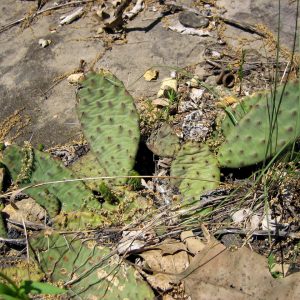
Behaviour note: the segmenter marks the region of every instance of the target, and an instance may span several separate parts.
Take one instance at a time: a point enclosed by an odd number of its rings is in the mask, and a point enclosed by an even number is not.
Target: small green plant
[[[274,254],[271,253],[268,257],[268,267],[271,274],[273,278],[283,278],[283,273],[278,271],[274,271],[274,268],[276,264],[276,260]]]
[[[238,72],[237,72],[240,83],[239,91],[239,95],[241,95],[242,91],[242,86],[244,74],[244,67],[246,52],[246,50],[242,49],[241,58],[240,66],[239,67]]]
[[[133,190],[138,190],[142,188],[141,179],[142,178],[134,177],[135,176],[140,176],[140,174],[136,171],[133,170],[129,172],[129,176],[134,176],[130,178],[127,181],[128,186]]]
[[[28,300],[32,299],[29,295],[45,294],[49,294],[54,295],[62,294],[66,292],[66,290],[57,287],[50,284],[41,282],[35,281],[26,280],[21,282],[19,286],[18,286],[9,278],[0,272],[0,277],[4,280],[1,280],[8,283],[0,283],[0,299],[7,300]]]
[[[170,105],[172,105],[176,103],[178,99],[178,96],[175,90],[173,89],[169,89],[165,91],[165,95],[167,99],[168,98],[170,102]]]

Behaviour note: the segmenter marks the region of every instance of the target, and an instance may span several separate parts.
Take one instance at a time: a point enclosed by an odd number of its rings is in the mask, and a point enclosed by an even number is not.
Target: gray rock
[[[206,18],[202,16],[196,14],[192,12],[181,12],[179,15],[179,20],[181,24],[187,27],[196,28],[206,28],[209,24],[209,20]]]
[[[210,119],[206,119],[204,113],[199,110],[192,112],[185,117],[182,125],[182,129],[183,135],[185,140],[190,140],[200,142],[204,140],[209,132],[210,132],[212,123]]]

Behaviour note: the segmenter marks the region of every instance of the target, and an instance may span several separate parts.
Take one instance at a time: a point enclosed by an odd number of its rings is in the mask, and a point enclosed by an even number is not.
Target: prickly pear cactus
[[[104,170],[102,168],[99,163],[92,151],[89,152],[81,157],[70,166],[70,168],[73,172],[78,178],[85,178],[100,177],[105,176]],[[95,191],[99,191],[99,185],[104,181],[101,179],[97,179],[95,180],[88,180],[84,181],[85,185],[89,187],[91,189]]]
[[[5,148],[3,162],[7,167],[13,179],[20,187],[24,187],[42,182],[63,180],[68,179],[74,179],[73,173],[57,161],[53,159],[47,154],[34,149],[28,146],[21,148],[15,145]],[[74,211],[84,208],[96,209],[101,207],[97,200],[93,196],[92,192],[80,181],[76,181],[74,182],[68,182],[57,184],[48,184],[44,186],[26,189],[24,192],[33,198],[42,206],[47,210],[51,217],[53,217],[59,212],[60,208],[65,212]]]
[[[138,116],[133,99],[124,88],[123,84],[112,75],[108,76],[93,73],[89,75],[83,83],[83,87],[78,94],[80,100],[77,109],[79,118],[84,134],[90,145],[100,164],[108,176],[127,176],[129,172],[133,169],[135,163],[135,159],[139,143],[140,136]],[[124,184],[127,179],[119,179],[114,181],[115,184]]]
[[[53,221],[55,229],[65,229],[73,231],[84,230],[95,229],[101,226],[106,225],[111,225],[109,220],[99,213],[87,212],[70,212],[66,214],[61,214],[55,217]]]
[[[185,197],[185,201],[194,200],[200,196],[205,191],[216,188],[219,184],[220,176],[220,171],[218,167],[218,163],[215,157],[209,150],[208,146],[204,144],[201,145],[193,142],[187,142],[178,153],[171,166],[171,176],[184,177],[181,179],[172,179],[172,183],[179,188],[181,194]]]
[[[230,132],[243,118],[255,105],[263,96],[263,95],[264,94],[260,93],[253,97],[247,97],[238,103],[237,103],[235,107],[228,107],[225,109],[226,115],[222,122],[222,132],[225,137],[230,133]]]
[[[254,106],[227,135],[226,140],[219,149],[218,158],[220,165],[224,167],[235,168],[251,165],[262,161],[270,157],[280,150],[286,145],[292,142],[300,136],[300,109],[299,86],[299,82],[288,83],[285,89],[282,87],[277,90],[275,100],[271,98],[270,94],[260,98]],[[274,130],[270,139],[270,134],[272,126]],[[273,114],[273,124],[271,127],[271,120]]]
[[[46,209],[50,217],[52,218],[59,214],[61,210],[61,203],[60,201],[54,194],[50,193],[48,189],[44,189],[44,190],[40,192],[40,197],[43,198],[44,198],[44,202],[47,203],[47,209]]]
[[[95,241],[76,239],[76,236],[53,234],[47,237],[43,234],[36,237],[31,238],[30,242],[31,248],[41,268],[46,274],[50,280],[54,282],[59,281],[66,283],[70,281],[67,286],[69,296],[73,299],[105,299],[109,300],[122,299],[130,299],[143,300],[154,299],[153,291],[150,288],[134,268],[120,261],[116,255],[112,256],[108,248],[97,245]]]
[[[15,284],[19,285],[21,281],[27,280],[38,281],[42,280],[44,276],[43,272],[39,269],[38,265],[31,258],[29,263],[28,264],[27,260],[21,261],[23,260],[14,262],[13,256],[12,259],[13,262],[9,262],[9,260],[7,264],[1,262],[0,271],[3,274],[14,281]],[[2,279],[0,276],[0,281],[1,283]],[[6,299],[4,298],[0,298],[1,299]]]

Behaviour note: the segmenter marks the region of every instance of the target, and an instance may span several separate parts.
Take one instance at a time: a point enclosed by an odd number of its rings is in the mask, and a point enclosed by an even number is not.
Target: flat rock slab
[[[252,25],[263,24],[269,28],[277,38],[278,26],[278,21],[279,9],[277,0],[242,0],[244,1],[236,0],[217,0],[217,5],[224,7],[227,11],[223,16],[241,22],[248,23]],[[280,14],[280,43],[291,49],[294,41],[296,14],[296,1],[287,1],[281,1]],[[246,34],[240,30],[231,26],[227,26],[225,33],[233,45],[236,46],[237,40],[246,36]],[[297,42],[297,46],[299,50],[299,46]]]
[[[97,61],[95,68],[104,68],[109,70],[122,80],[129,91],[136,98],[150,98],[156,94],[163,78],[168,76],[172,69],[196,64],[204,60],[203,55],[204,51],[209,44],[217,42],[215,36],[204,37],[185,35],[168,30],[159,12],[149,9],[158,4],[154,3],[145,8],[136,18],[128,23],[126,27],[126,35],[127,43],[123,44],[113,43],[111,48],[106,47],[101,35],[97,37],[97,31],[99,24],[88,5],[86,14],[78,20],[68,25],[58,26],[61,16],[69,13],[77,8],[69,7],[52,11],[34,19],[29,28],[21,30],[19,25],[0,33],[0,122],[17,110],[22,109],[22,114],[30,116],[31,122],[29,126],[25,127],[18,141],[29,140],[35,145],[42,143],[48,147],[70,141],[81,133],[78,120],[75,111],[76,95],[76,87],[69,84],[65,79],[54,85],[55,78],[60,78],[78,68],[81,60],[86,61],[88,66]],[[239,0],[219,0],[217,4],[226,7],[227,11],[226,16],[253,23],[264,22],[276,31],[277,14],[276,9],[277,1],[267,0],[244,0],[242,6]],[[0,2],[0,27],[25,16],[36,3],[31,1],[8,0]],[[282,39],[290,44],[292,40],[293,19],[289,16],[293,16],[295,2],[290,5],[282,3],[283,35]],[[143,79],[144,71],[154,67],[159,70],[159,78],[155,81],[148,82]],[[228,30],[232,32],[231,42],[235,42],[243,33],[241,30],[227,26]],[[51,44],[43,49],[39,44],[39,39],[51,40]],[[178,2],[192,7],[193,1],[183,0]],[[48,1],[44,8],[52,7],[55,1]],[[57,31],[51,31],[54,27]]]
[[[128,24],[127,39],[129,43],[122,45],[113,45],[111,50],[105,52],[102,39],[94,38],[99,25],[91,13],[68,25],[58,27],[60,16],[72,12],[75,7],[66,7],[38,17],[34,20],[30,27],[22,31],[18,25],[0,34],[0,68],[1,72],[0,83],[0,121],[13,113],[16,109],[23,109],[22,114],[31,116],[31,125],[25,128],[20,140],[30,140],[34,145],[42,143],[49,147],[59,143],[64,143],[71,140],[80,133],[79,123],[75,111],[75,94],[76,88],[64,80],[55,86],[52,85],[55,78],[71,71],[78,67],[82,58],[89,64],[99,55],[106,53],[96,66],[108,69],[117,75],[125,84],[133,96],[149,97],[158,92],[159,82],[150,83],[140,78],[148,68],[157,65],[162,66],[160,77],[169,74],[170,67],[183,67],[200,61],[204,47],[203,38],[183,36],[163,28],[158,13],[146,15],[142,13],[138,15],[136,19]],[[36,3],[24,1],[7,0],[0,3],[1,26],[23,17]],[[38,43],[40,38],[51,40],[51,44],[44,49]],[[54,1],[49,1],[44,8],[53,6]],[[52,33],[49,29],[54,26],[58,29]]]

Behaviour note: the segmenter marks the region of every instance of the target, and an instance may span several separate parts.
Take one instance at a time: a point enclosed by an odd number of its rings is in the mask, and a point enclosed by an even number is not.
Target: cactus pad
[[[55,228],[74,231],[83,230],[95,229],[101,226],[106,225],[110,225],[110,222],[104,217],[100,214],[99,213],[87,212],[70,212],[66,214],[61,214],[55,217],[53,221],[54,221]]]
[[[222,132],[225,137],[229,135],[230,132],[243,118],[254,106],[263,96],[262,94],[258,94],[254,97],[245,97],[241,102],[237,103],[235,107],[228,107],[225,109],[226,115],[223,121],[222,122]]]
[[[147,284],[135,270],[134,268],[120,261],[117,256],[111,256],[108,248],[97,245],[95,241],[77,239],[76,236],[53,234],[47,237],[43,234],[36,237],[32,237],[30,241],[31,248],[35,255],[41,268],[52,282],[61,281],[65,283],[69,281],[74,281],[68,285],[68,293],[71,298],[78,299],[131,299],[142,300],[154,299],[153,292]]]
[[[300,111],[299,82],[294,83],[288,83],[285,89],[282,87],[277,90],[276,96],[273,100],[270,94],[260,98],[254,106],[229,133],[225,141],[220,147],[218,155],[218,159],[222,167],[236,168],[251,165],[262,161],[270,157],[282,149],[286,145],[292,142],[300,136]],[[269,139],[272,126],[270,120],[273,114],[273,133],[271,139]]]
[[[70,179],[74,179],[73,173],[62,165],[61,163],[51,158],[50,155],[28,147],[21,148],[15,145],[6,148],[4,152],[4,157],[3,161],[9,170],[14,181],[21,187],[23,187],[43,182]],[[42,206],[47,210],[51,217],[53,217],[60,211],[60,204],[62,209],[65,212],[78,210],[84,207],[89,208],[101,208],[101,206],[82,182],[64,182],[66,183],[52,184],[48,184],[44,186],[26,189],[25,193],[29,195],[37,201]]]
[[[77,160],[71,165],[69,167],[79,178],[83,178],[100,177],[105,176],[104,170],[103,170],[98,161],[93,153],[94,152],[89,151],[88,153],[81,157]],[[98,192],[99,186],[103,180],[101,179],[98,179],[94,180],[87,180],[83,182],[91,189]]]
[[[133,169],[135,163],[135,159],[139,143],[140,136],[138,115],[132,98],[125,89],[123,84],[113,76],[93,73],[89,75],[83,83],[83,88],[80,90],[78,95],[80,99],[77,109],[79,118],[84,134],[88,141],[101,166],[104,169],[107,176],[127,176],[129,172]],[[118,179],[113,182],[119,184],[125,183],[127,179]]]
[[[181,179],[172,179],[172,183],[177,186],[182,194],[185,198],[185,200],[193,200],[200,196],[205,191],[216,188],[219,184],[220,176],[220,172],[217,161],[213,154],[209,150],[208,146],[204,144],[201,145],[193,142],[187,142],[178,153],[176,158],[171,165],[171,176],[185,177]]]

